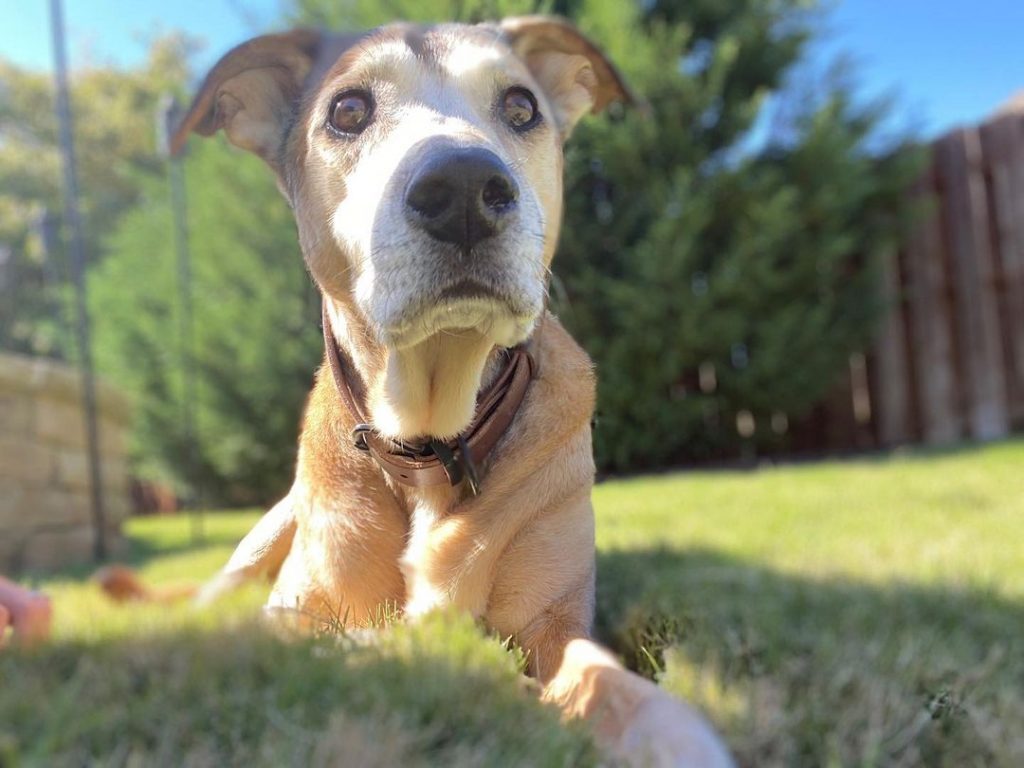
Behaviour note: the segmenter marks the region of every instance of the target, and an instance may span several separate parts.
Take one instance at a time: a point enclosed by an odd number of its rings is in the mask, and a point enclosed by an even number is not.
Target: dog
[[[180,151],[189,135],[223,132],[231,143],[264,159],[293,211],[306,267],[322,293],[325,358],[305,408],[294,483],[287,495],[257,523],[204,594],[206,600],[247,579],[273,578],[268,608],[311,626],[339,617],[351,627],[371,623],[384,606],[397,606],[407,622],[439,608],[464,611],[526,650],[530,673],[568,717],[584,717],[607,752],[634,765],[731,766],[729,755],[711,728],[693,710],[629,671],[589,638],[594,604],[595,564],[591,422],[596,397],[592,362],[546,307],[548,279],[563,215],[563,145],[582,116],[634,98],[619,73],[598,47],[563,19],[533,16],[475,25],[388,25],[366,34],[337,36],[306,29],[258,37],[230,51],[211,70],[172,139],[172,152]]]

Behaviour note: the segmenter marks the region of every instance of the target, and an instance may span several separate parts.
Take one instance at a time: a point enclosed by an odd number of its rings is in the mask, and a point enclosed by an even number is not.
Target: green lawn
[[[634,667],[706,709],[745,766],[837,765],[1024,766],[1024,441],[956,452],[734,472],[676,474],[603,483],[595,492],[599,543],[598,632]],[[363,765],[558,765],[594,763],[595,754],[580,729],[561,729],[555,713],[536,704],[518,674],[517,658],[462,619],[444,616],[417,628],[395,626],[370,645],[327,639],[282,643],[250,623],[263,591],[254,588],[205,613],[182,606],[111,607],[77,572],[41,580],[56,599],[55,642],[33,655],[0,654],[0,765],[82,765],[91,755],[104,764],[278,765],[284,763]],[[153,583],[192,582],[214,571],[255,518],[254,512],[208,515],[206,547],[190,546],[186,519],[138,519],[130,525],[131,559]]]

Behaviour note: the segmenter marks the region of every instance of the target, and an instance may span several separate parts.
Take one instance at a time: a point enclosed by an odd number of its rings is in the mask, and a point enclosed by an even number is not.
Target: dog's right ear
[[[192,130],[206,137],[223,128],[231,143],[259,155],[276,171],[280,170],[282,145],[302,95],[304,82],[316,63],[322,39],[322,34],[314,30],[298,29],[286,33],[261,36],[236,47],[223,56],[206,77],[187,114],[172,136],[170,146],[172,154],[180,152]]]

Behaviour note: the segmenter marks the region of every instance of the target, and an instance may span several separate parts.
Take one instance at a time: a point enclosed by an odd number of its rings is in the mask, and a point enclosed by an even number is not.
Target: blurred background
[[[0,334],[6,493],[12,510],[105,506],[108,529],[129,513],[199,506],[265,505],[289,486],[302,405],[321,355],[317,293],[305,274],[290,213],[261,162],[217,140],[191,143],[185,161],[172,167],[157,145],[169,98],[185,103],[199,79],[226,49],[256,34],[300,24],[359,30],[393,19],[483,19],[539,10],[566,14],[602,43],[652,109],[648,117],[625,112],[583,122],[567,149],[566,221],[552,285],[552,307],[595,359],[601,377],[596,452],[600,472],[620,475],[683,466],[737,464],[999,438],[1024,426],[1024,60],[1019,50],[1024,7],[1013,0],[967,3],[784,0],[487,2],[483,0],[181,0],[173,4],[67,0],[65,25],[87,315],[75,308],[74,252],[55,103],[50,4],[4,2],[0,32]],[[82,323],[87,321],[93,365],[101,383],[95,397],[100,468],[92,474],[79,374]],[[94,476],[107,491],[98,500],[87,492]],[[56,553],[54,539],[37,549]]]
[[[52,597],[53,637],[33,654],[0,648],[0,765],[585,765],[595,761],[582,731],[565,728],[523,690],[514,658],[467,619],[392,627],[364,653],[347,645],[276,644],[247,624],[267,595],[262,585],[202,612],[187,604],[113,605],[88,578],[96,560],[119,559],[157,588],[194,585],[211,576],[291,480],[300,414],[322,352],[317,294],[304,269],[291,214],[262,162],[217,138],[191,141],[183,158],[170,162],[160,148],[167,123],[223,52],[254,35],[302,24],[361,30],[389,20],[484,19],[540,10],[567,14],[604,47],[650,106],[649,116],[624,110],[582,121],[566,151],[566,220],[551,287],[551,306],[597,362],[600,385],[595,450],[602,481],[593,491],[597,536],[596,635],[633,669],[707,713],[743,766],[1024,766],[1024,106],[1024,4],[1017,0],[515,0],[62,0],[0,0],[0,568]],[[0,647],[20,638],[0,628]]]

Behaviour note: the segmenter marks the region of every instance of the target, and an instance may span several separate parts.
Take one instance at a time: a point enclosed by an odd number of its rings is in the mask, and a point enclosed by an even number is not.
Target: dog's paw
[[[704,718],[690,707],[652,685],[657,691],[639,705],[622,733],[609,748],[614,755],[629,765],[656,768],[733,768],[734,764],[726,748],[717,734]]]
[[[707,721],[694,710],[650,681],[624,669],[609,652],[589,640],[577,639],[567,644],[559,671],[547,685],[542,698],[559,705],[567,717],[581,717],[589,723],[599,746],[615,760],[637,768],[731,768],[734,764],[724,744]]]

